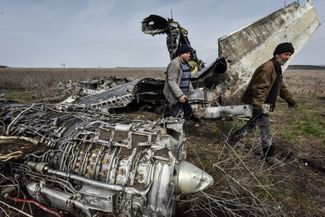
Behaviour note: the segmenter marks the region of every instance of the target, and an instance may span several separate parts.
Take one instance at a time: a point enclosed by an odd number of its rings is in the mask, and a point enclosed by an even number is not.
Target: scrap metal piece
[[[93,78],[85,80],[79,81],[75,81],[71,80],[65,81],[60,82],[56,87],[56,91],[55,96],[41,99],[36,101],[38,103],[55,103],[64,104],[71,103],[75,102],[82,97],[83,97],[95,94],[99,94],[107,90],[115,87],[122,84],[135,80],[131,78],[119,78],[114,76],[106,77],[101,78]]]
[[[192,66],[193,66],[191,71],[196,71],[200,70],[205,66],[202,60],[198,59],[196,52],[196,50],[192,48],[190,42],[188,38],[188,31],[184,28],[176,21],[171,18],[166,19],[157,15],[150,15],[142,21],[142,31],[146,34],[150,34],[153,36],[157,34],[167,34],[167,38],[166,42],[168,51],[170,55],[170,59],[174,59],[177,55],[177,50],[181,44],[186,44],[191,47],[192,53]]]
[[[182,161],[180,165],[180,167],[178,179],[178,190],[182,193],[192,193],[196,192],[201,191],[206,188],[213,185],[213,178],[207,173],[188,162],[184,161]]]
[[[246,117],[244,118],[252,117],[253,107],[252,105],[242,105],[222,106],[211,106],[205,107],[194,105],[193,108],[195,116],[200,118],[211,119],[217,119],[226,118],[237,117],[241,118]],[[270,109],[270,105],[268,104],[263,104],[262,108],[262,112],[265,114],[269,113]]]
[[[74,98],[74,100],[66,100],[60,103],[56,104],[57,108],[62,110],[77,111],[85,111],[88,109],[96,110],[100,110],[106,112],[110,109],[126,107],[128,105],[135,99],[134,92],[135,85],[141,80],[139,79],[123,84],[116,86],[116,87],[105,90],[98,91],[86,96],[79,98]],[[90,93],[92,92],[87,92]]]
[[[112,88],[105,90],[101,90],[80,98],[69,98],[60,103],[56,104],[55,107],[61,110],[76,111],[80,111],[84,112],[93,111],[109,112],[115,109],[115,110],[128,107],[132,107],[132,103],[133,105],[146,107],[144,106],[161,106],[165,100],[163,92],[164,81],[160,79],[148,78],[141,79],[137,79],[126,83],[122,83]]]
[[[192,73],[191,80],[192,83],[194,88],[205,87],[203,88],[212,89],[216,89],[218,85],[222,85],[226,87],[227,88],[224,83],[227,83],[228,76],[227,72],[228,64],[227,60],[222,57],[217,59],[212,63],[205,67],[201,70],[194,73]],[[223,92],[219,94],[223,94],[225,92]]]
[[[90,95],[92,96],[86,96],[79,99],[79,104],[94,105],[98,104],[98,102],[105,103],[106,100],[113,97],[117,98],[130,95],[129,96],[132,98],[128,101],[125,102],[126,104],[130,103],[130,101],[132,101],[133,90],[135,86],[139,81],[139,79],[132,81],[127,83],[127,85],[120,85],[116,87],[110,89],[110,91],[105,91],[101,93]],[[123,105],[125,103],[123,102],[122,102]],[[114,105],[113,105],[111,106],[116,106]],[[123,106],[122,104],[121,108]]]
[[[21,157],[34,151],[37,149],[38,141],[32,138],[28,138],[23,136],[0,136],[0,162],[4,162],[9,161],[15,159],[21,158]]]
[[[160,16],[156,15],[150,15],[142,21],[142,31],[146,34],[150,34],[153,36],[157,34],[162,34],[167,32],[168,25],[168,21],[164,18]]]

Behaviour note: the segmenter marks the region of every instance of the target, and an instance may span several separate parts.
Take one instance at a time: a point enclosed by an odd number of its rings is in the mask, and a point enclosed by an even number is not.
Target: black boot
[[[266,162],[270,165],[272,166],[276,165],[279,166],[283,166],[283,162],[279,160],[279,159],[274,156],[275,154],[274,155],[275,150],[275,146],[273,145],[272,145],[268,147],[263,147],[263,151],[265,162]]]
[[[236,133],[235,133],[231,135],[230,135],[227,141],[229,145],[234,146],[237,144],[242,137],[243,136],[241,136]]]
[[[263,147],[263,157],[266,158],[270,157],[274,157],[275,151],[275,146],[273,145],[271,145],[267,147]]]

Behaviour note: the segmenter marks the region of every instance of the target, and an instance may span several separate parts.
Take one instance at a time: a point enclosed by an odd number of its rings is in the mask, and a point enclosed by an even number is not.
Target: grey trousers
[[[175,104],[170,104],[169,108],[169,112],[171,116],[178,118],[180,118],[189,119],[192,114],[193,111],[191,106],[188,102],[182,103],[178,102]]]
[[[260,114],[256,116],[254,116],[241,128],[234,133],[230,138],[238,141],[240,139],[245,136],[250,132],[254,130],[256,126],[258,126],[260,130],[261,135],[262,147],[265,157],[269,157],[274,155],[274,145],[272,145],[272,137],[270,129],[270,124],[269,115],[267,114]]]

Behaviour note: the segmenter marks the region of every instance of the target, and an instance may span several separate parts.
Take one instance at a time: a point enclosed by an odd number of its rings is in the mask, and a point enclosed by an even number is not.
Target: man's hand
[[[179,99],[179,102],[184,103],[187,101],[188,101],[188,97],[185,95],[181,95],[183,96],[179,97],[178,101]]]
[[[291,108],[296,108],[297,106],[296,102],[292,99],[288,99],[290,100],[286,100],[288,104],[288,107]]]

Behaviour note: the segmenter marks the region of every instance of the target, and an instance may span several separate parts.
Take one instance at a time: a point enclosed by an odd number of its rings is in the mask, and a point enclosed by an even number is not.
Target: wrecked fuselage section
[[[50,106],[33,104],[33,105],[1,104],[0,117],[2,121],[0,143],[2,147],[12,145],[19,146],[19,151],[14,154],[8,150],[1,153],[2,167],[10,171],[6,173],[12,175],[1,181],[3,185],[14,178],[18,182],[8,188],[2,187],[2,196],[8,200],[18,201],[18,197],[24,189],[43,207],[50,207],[67,212],[76,216],[97,216],[107,214],[118,216],[171,216],[174,204],[174,194],[179,193],[189,193],[202,190],[212,185],[213,181],[212,177],[200,169],[185,161],[186,154],[184,145],[183,120],[167,119],[163,121],[152,121],[128,120],[121,117],[108,116],[104,117],[87,115],[83,113],[70,113],[58,111]],[[59,211],[50,211],[60,215]]]

